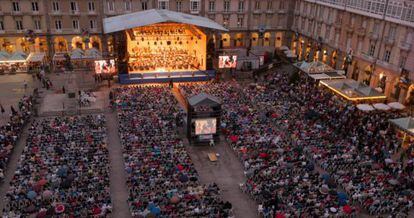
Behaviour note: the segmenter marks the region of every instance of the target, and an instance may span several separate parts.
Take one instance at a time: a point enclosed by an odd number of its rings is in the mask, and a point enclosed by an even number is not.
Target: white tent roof
[[[229,31],[219,24],[205,17],[191,15],[183,13],[175,12],[167,10],[160,10],[153,9],[122,15],[106,18],[103,20],[104,28],[104,33],[109,33],[121,31],[138,27],[150,25],[158,23],[169,22],[181,23],[193,25],[206,28],[219,30],[224,31]]]
[[[27,55],[25,53],[21,52],[16,52],[9,58],[8,62],[25,62],[27,58]]]
[[[404,117],[406,118],[390,119],[390,122],[397,126],[399,128],[410,134],[414,135],[414,119],[411,117]]]
[[[379,110],[387,110],[391,109],[391,107],[383,103],[375,103],[377,104],[373,104],[373,107]]]
[[[375,110],[374,107],[370,106],[372,105],[366,104],[359,104],[356,106],[359,110],[364,111],[371,111]]]
[[[85,51],[85,56],[89,57],[87,58],[96,59],[101,59],[102,57],[102,55],[100,51],[95,48],[91,48]]]
[[[44,59],[46,54],[43,52],[33,52],[35,53],[30,53],[27,59],[28,62],[42,62]]]
[[[398,102],[390,102],[392,103],[388,103],[388,107],[389,106],[394,109],[400,110],[405,109],[405,106]]]
[[[316,73],[320,73],[331,72],[336,71],[331,67],[330,66],[318,61],[308,62],[302,61],[304,62],[300,62],[294,65],[304,72],[308,74]]]

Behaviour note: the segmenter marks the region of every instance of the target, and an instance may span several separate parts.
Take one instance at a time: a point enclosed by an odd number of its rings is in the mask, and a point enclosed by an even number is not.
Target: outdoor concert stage
[[[104,19],[104,32],[112,35],[114,40],[115,59],[119,74],[119,83],[124,84],[168,82],[205,81],[215,77],[215,73],[212,64],[212,50],[207,48],[207,45],[212,39],[210,30],[227,31],[224,27],[207,18],[176,12],[165,10],[157,10],[153,9]]]

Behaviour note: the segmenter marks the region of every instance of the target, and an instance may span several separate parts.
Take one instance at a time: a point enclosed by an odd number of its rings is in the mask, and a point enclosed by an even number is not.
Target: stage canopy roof
[[[364,84],[351,79],[343,79],[339,80],[330,80],[320,81],[320,83],[346,99],[351,101],[366,100],[384,100],[387,98],[384,94],[379,92],[372,88]]]
[[[183,13],[166,10],[160,10],[153,9],[122,15],[106,18],[103,20],[104,28],[104,33],[111,33],[149,25],[160,23],[170,22],[188,24],[206,28],[219,30],[224,31],[229,31],[219,24],[209,19],[204,17],[191,15]]]
[[[193,96],[188,99],[189,104],[194,107],[194,106],[203,105],[213,106],[220,105],[221,103],[221,102],[217,97],[204,93],[200,93],[200,94]]]
[[[411,117],[404,117],[406,118],[390,119],[390,122],[396,126],[403,131],[411,135],[414,135],[414,119]]]

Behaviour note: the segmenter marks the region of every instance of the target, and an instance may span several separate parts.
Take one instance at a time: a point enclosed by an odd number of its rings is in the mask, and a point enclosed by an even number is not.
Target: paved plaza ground
[[[32,76],[28,74],[18,74],[14,75],[0,75],[0,104],[2,104],[6,112],[4,114],[0,114],[0,125],[3,125],[8,119],[10,112],[11,114],[10,106],[16,107],[18,102],[20,98],[27,94],[31,94],[32,90],[38,85],[35,80],[34,83]],[[27,89],[24,88],[24,81],[26,81],[28,85]]]

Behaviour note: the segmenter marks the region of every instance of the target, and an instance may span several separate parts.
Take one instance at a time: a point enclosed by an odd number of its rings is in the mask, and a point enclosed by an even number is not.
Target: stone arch
[[[68,44],[67,40],[63,37],[56,37],[54,40],[54,47],[56,52],[67,52],[68,50]]]
[[[224,33],[221,35],[221,39],[222,47],[230,47],[230,42],[231,44],[230,39],[230,35],[226,33]]]
[[[253,32],[251,35],[251,42],[252,44],[250,45],[254,46],[257,46],[259,41],[259,34],[257,32]]]
[[[240,47],[244,46],[244,34],[242,33],[237,33],[235,36],[236,43],[235,44],[236,47]]]
[[[47,52],[48,48],[47,47],[47,42],[46,38],[38,37],[36,37],[34,41],[35,47],[35,51],[43,52]]]
[[[263,46],[270,46],[271,34],[270,32],[266,32],[265,34],[264,32],[263,39]]]
[[[16,40],[16,51],[21,51],[25,53],[30,53],[30,42],[29,42],[23,37],[18,37]]]
[[[82,37],[78,36],[74,36],[72,39],[71,43],[73,51],[75,49],[80,49],[84,50],[85,48],[85,43],[83,41]]]
[[[283,33],[281,32],[276,32],[275,41],[275,46],[276,48],[280,48],[283,44]]]
[[[90,37],[89,48],[95,48],[100,51],[101,51],[102,47],[101,40],[99,36],[92,36]]]

